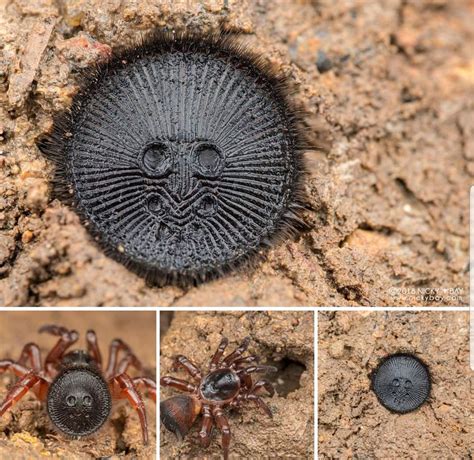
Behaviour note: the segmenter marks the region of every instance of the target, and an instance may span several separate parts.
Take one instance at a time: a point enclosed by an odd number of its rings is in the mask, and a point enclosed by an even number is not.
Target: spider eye
[[[92,397],[88,395],[87,395],[83,397],[83,405],[87,407],[91,407],[92,405]]]
[[[76,405],[77,401],[76,397],[72,395],[68,395],[66,399],[66,404],[70,407],[74,407]]]

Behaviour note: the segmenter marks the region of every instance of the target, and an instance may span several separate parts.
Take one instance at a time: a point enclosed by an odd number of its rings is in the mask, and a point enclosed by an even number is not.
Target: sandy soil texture
[[[222,336],[229,338],[229,350],[233,350],[246,335],[252,338],[248,351],[261,357],[260,363],[274,365],[279,369],[277,373],[264,375],[275,386],[276,392],[273,398],[263,397],[274,415],[271,420],[252,405],[228,413],[232,437],[230,448],[230,458],[290,458],[313,459],[314,432],[313,388],[314,370],[313,339],[313,312],[195,312],[179,312],[174,315],[169,328],[162,337],[161,348],[160,376],[171,375],[185,379],[185,374],[171,373],[172,357],[178,354],[183,354],[200,366],[207,366]],[[163,459],[191,458],[195,459],[222,458],[220,433],[215,429],[210,447],[206,449],[201,448],[197,436],[201,426],[199,418],[183,442],[179,443],[174,436],[162,426],[160,454]],[[178,394],[177,390],[161,388],[161,400]]]
[[[469,316],[467,312],[438,312],[396,313],[392,312],[356,313],[319,313],[319,456],[324,459],[334,458],[343,459],[356,458],[373,459],[452,458],[467,459],[472,457],[474,450],[474,422],[472,416],[474,409],[474,375],[469,366]],[[414,354],[423,360],[429,367],[432,379],[432,389],[430,399],[416,411],[403,415],[391,413],[380,404],[370,387],[370,375],[384,356],[401,351]]]
[[[124,401],[117,401],[112,411],[111,418],[97,434],[82,440],[68,440],[53,430],[41,403],[31,393],[26,396],[0,419],[0,458],[29,459],[41,459],[45,458],[71,460],[102,458],[152,459],[156,450],[156,412],[154,402],[147,398],[145,402],[149,425],[150,444],[147,448],[143,446],[140,425],[136,412]],[[45,324],[57,324],[70,328],[75,328],[80,334],[80,339],[72,349],[85,348],[84,335],[89,328],[96,330],[103,360],[107,361],[109,342],[115,338],[120,338],[129,344],[152,376],[156,375],[156,314],[152,312],[24,312],[2,312],[0,316],[0,358],[18,359],[23,346],[29,342],[35,342],[40,346],[43,360],[57,339],[49,335],[36,333],[39,327]],[[6,373],[0,375],[0,397],[3,401],[8,386],[14,382],[14,377]],[[131,370],[130,375],[135,376],[136,372]]]
[[[255,1],[217,0],[172,2],[140,0],[0,0],[0,305],[298,305],[456,305],[468,303],[468,190],[474,175],[474,25],[474,15],[470,0],[372,1],[259,0]],[[309,173],[306,190],[311,208],[304,217],[312,229],[294,241],[286,241],[271,250],[254,266],[198,288],[153,288],[102,253],[79,221],[75,213],[51,197],[51,166],[37,149],[36,141],[51,128],[53,114],[68,107],[77,88],[78,71],[110,55],[111,47],[126,46],[152,29],[163,27],[205,31],[226,30],[236,34],[277,69],[288,74],[294,90],[294,99],[306,111],[305,124],[315,148],[307,153]]]

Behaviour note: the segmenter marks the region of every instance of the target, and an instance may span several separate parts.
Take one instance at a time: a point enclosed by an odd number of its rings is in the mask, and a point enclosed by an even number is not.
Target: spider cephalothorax
[[[7,394],[0,407],[0,417],[31,389],[41,401],[46,401],[47,413],[56,430],[67,436],[78,438],[92,434],[102,427],[110,415],[113,399],[127,399],[139,415],[144,443],[148,443],[147,419],[143,400],[138,391],[139,386],[144,388],[152,399],[156,401],[156,385],[154,380],[148,377],[138,377],[132,378],[126,373],[130,365],[143,372],[143,366],[127,344],[118,338],[111,342],[108,365],[104,371],[95,331],[89,330],[86,335],[87,351],[75,350],[65,353],[79,338],[78,332],[54,325],[46,325],[39,330],[60,337],[45,359],[44,365],[41,364],[41,353],[39,347],[33,343],[26,344],[17,362],[9,359],[0,360],[0,372],[11,371],[20,378]],[[123,358],[118,362],[119,352],[123,352]]]
[[[223,359],[223,354],[228,342],[228,338],[223,338],[210,362],[208,373],[203,374],[199,368],[185,357],[179,354],[174,360],[173,371],[181,367],[194,379],[195,384],[169,376],[162,377],[159,382],[163,386],[169,386],[188,393],[188,395],[181,395],[170,398],[160,403],[160,414],[161,420],[165,427],[172,432],[180,439],[184,438],[199,414],[202,414],[202,425],[199,434],[200,442],[203,447],[208,447],[211,440],[212,426],[216,425],[222,432],[222,446],[224,453],[224,459],[228,459],[231,434],[227,418],[222,411],[226,408],[239,407],[243,402],[252,401],[268,416],[272,417],[271,410],[259,395],[259,391],[263,388],[273,397],[274,391],[272,384],[266,380],[259,380],[254,383],[251,377],[251,373],[277,371],[276,367],[263,365],[252,365],[245,367],[248,363],[258,362],[258,357],[254,355],[242,356],[248,348],[250,337],[246,337],[238,348]]]

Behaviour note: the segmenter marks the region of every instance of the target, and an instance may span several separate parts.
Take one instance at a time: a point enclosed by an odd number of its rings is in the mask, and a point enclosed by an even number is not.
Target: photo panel
[[[345,458],[469,458],[474,447],[472,434],[474,430],[474,375],[469,366],[469,313],[465,311],[421,312],[368,311],[345,312],[319,312],[318,353],[318,446],[320,459]]]
[[[120,457],[126,459],[154,459],[156,454],[156,333],[156,311],[29,311],[0,312],[0,414],[0,458],[27,459],[62,458],[75,459]]]
[[[364,1],[292,0],[62,0],[3,0],[0,7],[0,191],[0,306],[221,307],[359,306],[438,307],[469,304],[469,189],[474,183],[473,70],[472,50],[474,17],[471,0]]]
[[[160,440],[160,459],[199,458],[285,458],[314,459],[314,313],[310,311],[167,311],[160,314],[161,333],[160,340],[160,417],[161,421]]]

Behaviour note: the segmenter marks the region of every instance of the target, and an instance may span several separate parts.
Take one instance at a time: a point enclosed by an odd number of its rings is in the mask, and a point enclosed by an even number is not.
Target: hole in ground
[[[282,360],[278,361],[265,362],[265,364],[272,365],[279,369],[276,373],[268,374],[265,376],[273,385],[278,395],[285,397],[292,392],[300,388],[300,381],[302,373],[306,370],[306,367],[301,363],[285,356]]]

